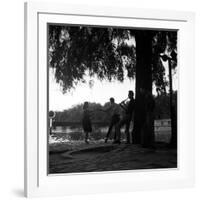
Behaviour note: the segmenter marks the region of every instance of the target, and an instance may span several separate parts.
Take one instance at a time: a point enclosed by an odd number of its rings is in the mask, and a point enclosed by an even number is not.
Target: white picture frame
[[[59,196],[73,194],[87,194],[107,192],[128,192],[136,190],[142,190],[172,188],[193,186],[194,182],[194,14],[190,12],[181,12],[157,10],[134,9],[134,8],[80,6],[75,5],[48,3],[31,2],[25,4],[25,142],[25,196],[29,197],[46,196]],[[140,170],[124,172],[106,173],[94,173],[75,175],[66,175],[48,176],[47,173],[47,91],[47,55],[46,50],[47,46],[47,23],[59,23],[126,26],[124,27],[154,28],[173,29],[178,30],[178,39],[179,53],[178,58],[179,72],[178,121],[178,168],[170,170]]]

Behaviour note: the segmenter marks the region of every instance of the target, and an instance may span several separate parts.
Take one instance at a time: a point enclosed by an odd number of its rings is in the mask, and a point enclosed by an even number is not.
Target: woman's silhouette
[[[88,141],[89,132],[90,134],[92,131],[92,127],[90,117],[89,104],[88,102],[84,102],[83,109],[83,111],[82,124],[85,135],[85,141],[88,145],[89,142]]]

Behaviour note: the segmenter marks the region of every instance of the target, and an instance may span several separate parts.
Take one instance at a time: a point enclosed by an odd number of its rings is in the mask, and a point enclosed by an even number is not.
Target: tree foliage
[[[128,70],[127,71],[127,75],[129,78],[133,78],[135,73],[134,69],[135,61],[135,49],[133,45],[127,42],[130,38],[130,34],[126,30],[120,29],[106,28],[86,27],[80,26],[76,27],[70,26],[60,26],[50,25],[49,28],[49,66],[55,69],[55,76],[56,80],[62,87],[64,93],[74,87],[79,82],[83,82],[86,80],[84,78],[87,73],[91,77],[95,75],[101,80],[106,79],[110,81],[114,79],[116,80],[123,81],[125,76],[124,75],[124,69]]]
[[[85,82],[85,75],[94,76],[101,80],[105,79],[110,81],[113,80],[123,81],[125,77],[132,79],[134,78],[136,69],[136,54],[135,46],[137,42],[134,37],[136,30],[130,29],[115,28],[107,27],[109,28],[100,27],[78,26],[49,25],[49,66],[55,69],[55,74],[56,82],[60,84],[64,92],[75,87],[78,82]],[[152,42],[152,79],[158,90],[165,92],[165,89],[168,84],[165,74],[165,67],[163,66],[163,62],[160,58],[160,54],[163,53],[169,54],[173,51],[177,51],[177,31],[161,31],[152,31],[154,35]],[[177,62],[175,58],[172,63],[173,68],[177,67]],[[137,30],[137,31],[141,32],[146,30]]]
[[[155,102],[155,106],[154,113],[155,119],[166,119],[170,118],[170,107],[169,94],[163,94],[157,96],[153,96]],[[77,122],[81,123],[83,112],[83,104],[79,104],[69,109],[63,111],[57,112],[56,113],[55,121],[58,122]],[[111,117],[111,113],[109,112],[103,112],[99,110],[101,109],[105,110],[109,107],[109,102],[108,102],[103,105],[96,103],[89,103],[89,107],[92,112],[93,113],[91,117],[93,122],[96,122],[109,123]],[[173,96],[175,108],[177,111],[177,91],[173,92]]]
[[[160,58],[160,54],[162,53],[169,54],[172,52],[176,52],[177,50],[177,32],[175,31],[157,31],[159,32],[155,32],[155,35],[152,42],[153,57],[152,58],[152,68],[153,82],[155,83],[157,90],[166,93],[166,86],[168,86],[168,82],[165,75],[165,69],[163,63],[163,62]],[[173,69],[176,68],[177,64],[177,60],[175,59],[173,59],[172,64]]]
[[[167,94],[162,93],[161,95],[155,96],[154,95],[155,105],[154,113],[155,119],[165,119],[170,118],[170,96],[171,95]],[[172,96],[174,103],[173,102],[175,110],[177,113],[177,91],[175,91]]]
[[[82,121],[83,111],[83,104],[79,104],[69,109],[65,110],[61,112],[56,112],[55,122],[80,122]],[[108,102],[103,105],[96,103],[89,103],[89,108],[91,111],[91,117],[93,122],[97,122],[108,123],[110,120],[111,114],[109,111],[107,112],[100,111],[103,110],[101,109],[105,110],[107,109],[110,103]]]

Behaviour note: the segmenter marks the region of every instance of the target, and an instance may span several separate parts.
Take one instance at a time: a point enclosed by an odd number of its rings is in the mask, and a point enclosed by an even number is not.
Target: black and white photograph
[[[178,81],[178,32],[174,30],[138,28],[128,27],[64,24],[55,24],[47,23],[47,54],[48,58],[47,67],[47,92],[48,100],[47,104],[48,146],[48,174],[82,173],[97,172],[122,172],[128,170],[178,169],[178,163],[177,159],[178,155],[177,149],[178,137],[177,123]]]

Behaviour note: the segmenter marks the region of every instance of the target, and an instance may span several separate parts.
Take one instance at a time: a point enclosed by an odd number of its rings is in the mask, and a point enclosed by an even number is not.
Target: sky
[[[127,78],[122,83],[118,81],[113,81],[111,82],[103,80],[103,81],[98,80],[96,77],[92,78],[86,75],[85,77],[86,83],[79,83],[76,87],[76,88],[71,90],[71,91],[64,94],[62,92],[62,88],[56,83],[53,70],[50,67],[49,76],[49,110],[58,111],[62,111],[70,108],[78,104],[80,104],[86,101],[90,102],[94,102],[102,104],[102,105],[109,101],[109,97],[114,97],[116,103],[119,103],[123,100],[127,98],[128,93],[129,89],[135,91],[135,80],[131,80]],[[177,90],[178,86],[178,82],[177,73],[173,76],[173,90]],[[163,63],[166,70],[166,77],[168,80],[168,67],[167,63]],[[89,87],[89,81],[93,80],[93,87]],[[155,88],[153,86],[153,94],[156,94]]]
[[[76,87],[76,88],[71,90],[71,91],[64,94],[63,95],[62,90],[60,87],[55,81],[54,76],[54,74],[52,70],[50,70],[49,89],[49,110],[60,111],[67,109],[78,104],[80,104],[86,101],[90,102],[94,102],[102,104],[102,105],[109,101],[109,97],[114,97],[116,103],[120,103],[123,100],[127,98],[128,92],[130,90],[135,90],[135,81],[133,80],[125,79],[123,83],[122,83],[118,81],[113,81],[111,82],[103,80],[103,81],[98,80],[96,77],[92,78],[88,76],[85,77],[86,83],[79,83]],[[89,86],[89,81],[91,81],[92,79],[93,83],[94,83],[92,87]]]

